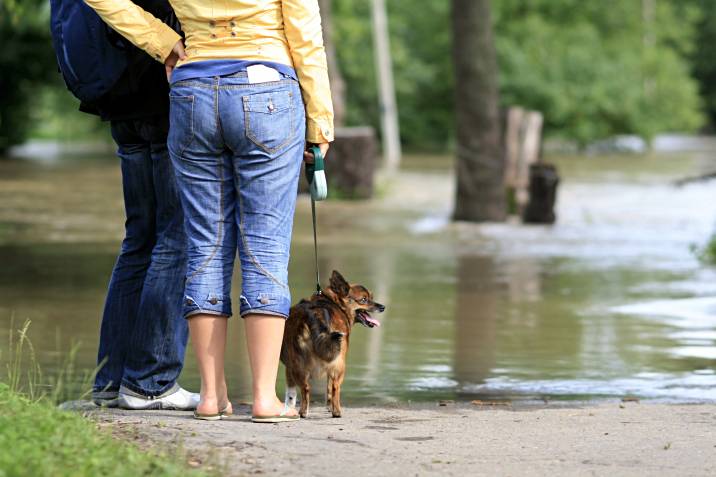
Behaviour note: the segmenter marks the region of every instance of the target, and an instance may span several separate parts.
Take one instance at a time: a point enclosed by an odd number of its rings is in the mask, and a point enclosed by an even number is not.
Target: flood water
[[[563,181],[559,191],[558,222],[555,226],[449,223],[454,181],[449,157],[407,157],[402,173],[379,186],[379,198],[365,202],[329,201],[318,205],[321,271],[325,278],[333,268],[373,290],[376,300],[387,305],[380,329],[356,327],[352,335],[347,378],[343,391],[346,402],[376,403],[454,399],[596,399],[629,395],[668,401],[716,401],[716,269],[701,265],[691,248],[704,244],[716,226],[716,182],[698,182],[677,188],[673,181],[716,169],[716,151],[646,157],[548,158],[559,165]],[[8,359],[7,342],[11,321],[17,329],[25,319],[31,320],[30,337],[46,376],[54,373],[73,342],[81,342],[76,365],[87,370],[94,367],[99,323],[105,290],[122,235],[123,217],[120,178],[116,161],[110,157],[1,160],[0,170],[0,376]],[[313,254],[309,199],[301,197],[297,212],[290,273],[294,299],[313,292]],[[228,358],[231,397],[249,398],[249,373],[241,319],[231,318]],[[198,389],[198,375],[191,351],[180,382],[187,388]]]

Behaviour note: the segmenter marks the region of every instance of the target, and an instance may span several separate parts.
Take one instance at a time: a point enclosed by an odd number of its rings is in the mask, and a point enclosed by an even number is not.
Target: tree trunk
[[[373,127],[351,127],[349,128],[336,128],[335,140],[330,149],[325,164],[325,171],[328,184],[328,199],[368,199],[373,196],[375,172],[378,166],[377,155],[377,143]],[[299,192],[306,193],[310,190],[303,173],[299,182]]]
[[[324,45],[326,52],[334,113],[334,122],[336,127],[342,127],[345,123],[346,106],[345,95],[345,82],[340,72],[338,64],[333,32],[332,10],[331,6],[332,0],[318,0],[322,21]]]
[[[505,164],[502,142],[499,105],[498,70],[494,43],[489,0],[452,0],[453,46],[453,58],[455,69],[457,148],[457,194],[453,219],[471,221],[505,221],[507,213],[504,182]]]

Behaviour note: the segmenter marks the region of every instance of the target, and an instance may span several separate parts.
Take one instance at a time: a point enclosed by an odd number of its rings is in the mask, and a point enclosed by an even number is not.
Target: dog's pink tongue
[[[378,327],[381,326],[380,322],[370,316],[366,316],[366,321],[374,326]]]

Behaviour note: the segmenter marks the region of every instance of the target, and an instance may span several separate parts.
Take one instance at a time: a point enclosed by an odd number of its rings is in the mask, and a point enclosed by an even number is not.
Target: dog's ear
[[[330,288],[337,294],[342,297],[348,296],[350,288],[349,284],[339,272],[334,270],[332,273],[330,280]]]

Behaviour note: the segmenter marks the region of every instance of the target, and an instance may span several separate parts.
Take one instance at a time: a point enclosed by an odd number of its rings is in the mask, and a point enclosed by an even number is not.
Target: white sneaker
[[[199,393],[192,393],[182,388],[177,384],[162,395],[153,397],[140,395],[123,386],[119,388],[118,401],[118,406],[123,409],[136,410],[152,410],[156,409],[169,410],[195,410],[201,399]]]
[[[92,391],[92,400],[94,404],[101,407],[114,408],[118,406],[118,391]]]

